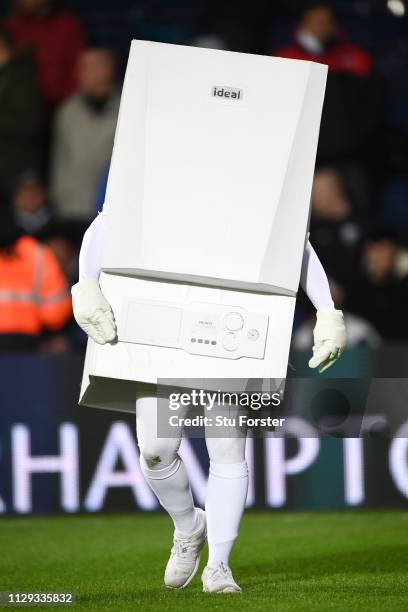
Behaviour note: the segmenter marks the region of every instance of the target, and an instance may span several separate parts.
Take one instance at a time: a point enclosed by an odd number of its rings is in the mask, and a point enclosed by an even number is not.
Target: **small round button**
[[[225,317],[225,324],[226,328],[230,331],[238,331],[242,328],[244,324],[244,320],[243,318],[239,313],[235,312],[229,312]]]
[[[259,336],[260,335],[258,330],[253,328],[248,331],[247,336],[250,341],[254,341],[258,340]]]
[[[227,351],[233,351],[237,349],[238,347],[238,340],[237,336],[233,333],[228,333],[223,337],[222,342],[223,348]]]

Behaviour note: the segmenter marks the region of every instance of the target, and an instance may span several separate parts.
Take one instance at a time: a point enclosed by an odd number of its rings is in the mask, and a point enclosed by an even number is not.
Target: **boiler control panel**
[[[241,307],[194,302],[188,305],[183,312],[182,331],[182,347],[188,352],[195,354],[214,356],[235,359],[243,356],[262,359],[264,355],[268,322],[268,315],[249,312]]]
[[[261,313],[255,313],[238,306],[200,302],[191,302],[183,304],[125,298],[120,315],[117,320],[119,341],[182,349],[192,354],[231,359],[246,357],[264,359],[265,348],[268,326],[268,315]]]

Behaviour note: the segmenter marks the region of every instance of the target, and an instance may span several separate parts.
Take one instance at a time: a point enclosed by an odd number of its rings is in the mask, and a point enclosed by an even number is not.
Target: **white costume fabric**
[[[116,327],[111,306],[105,298],[100,289],[98,279],[91,277],[83,279],[72,288],[74,316],[81,328],[97,343],[102,344],[113,341],[116,336]]]
[[[79,257],[79,279],[90,278],[98,279],[101,271],[102,254],[107,228],[107,214],[103,210],[93,221],[84,234]]]
[[[319,372],[322,373],[332,365],[341,355],[344,349],[346,342],[346,335],[342,311],[330,309],[322,309],[317,311],[317,322],[313,333],[314,337],[313,356],[308,363],[311,368],[319,367]]]
[[[234,437],[229,431],[229,437],[221,438],[206,437],[206,441],[210,462],[206,507],[209,550],[209,566],[214,567],[221,563],[228,565],[228,559],[237,534],[246,499],[248,484],[248,473],[245,458],[245,438],[238,434]],[[175,438],[158,438],[157,433],[157,398],[144,395],[136,399],[136,425],[141,457],[141,467],[147,481],[163,507],[172,518],[176,532],[180,536],[192,534],[197,526],[197,516],[185,467],[178,454],[182,431]],[[96,342],[110,341],[114,332],[114,320],[109,316],[101,291],[99,300],[94,294],[95,286],[100,273],[103,245],[106,232],[107,213],[100,213],[85,234],[80,254],[80,282],[73,288],[74,310],[78,322]],[[311,244],[307,241],[303,257],[300,284],[317,310],[325,313],[317,318],[320,326],[315,334],[315,343],[318,349],[311,360],[311,366],[319,365],[318,360],[322,356],[327,368],[339,354],[341,347],[341,313],[335,310],[325,272]],[[84,315],[90,315],[86,305],[81,306],[80,301],[86,301],[87,292],[91,308],[95,308],[98,314],[84,325]],[[330,325],[333,315],[335,319],[334,339],[331,334]]]

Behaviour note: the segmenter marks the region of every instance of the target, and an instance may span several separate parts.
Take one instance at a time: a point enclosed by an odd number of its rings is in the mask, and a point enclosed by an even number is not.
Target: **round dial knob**
[[[223,348],[227,351],[233,351],[237,349],[238,347],[238,340],[237,336],[233,333],[228,333],[223,337],[222,342]]]
[[[254,328],[252,329],[251,329],[247,332],[247,336],[249,340],[254,341],[258,340],[258,339],[260,335],[258,330]]]
[[[225,324],[226,328],[230,331],[238,331],[242,328],[244,324],[244,320],[243,318],[239,313],[235,312],[229,312],[225,317]]]

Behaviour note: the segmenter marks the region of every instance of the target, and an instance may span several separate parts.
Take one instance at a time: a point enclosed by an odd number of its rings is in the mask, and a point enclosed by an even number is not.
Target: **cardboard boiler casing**
[[[119,342],[101,347],[89,339],[80,404],[134,411],[134,391],[136,382],[154,383],[163,378],[187,384],[186,379],[216,379],[285,378],[295,303],[308,224],[310,199],[327,67],[317,63],[133,40],[124,83],[106,197],[108,231],[103,255],[101,287],[115,314]]]

